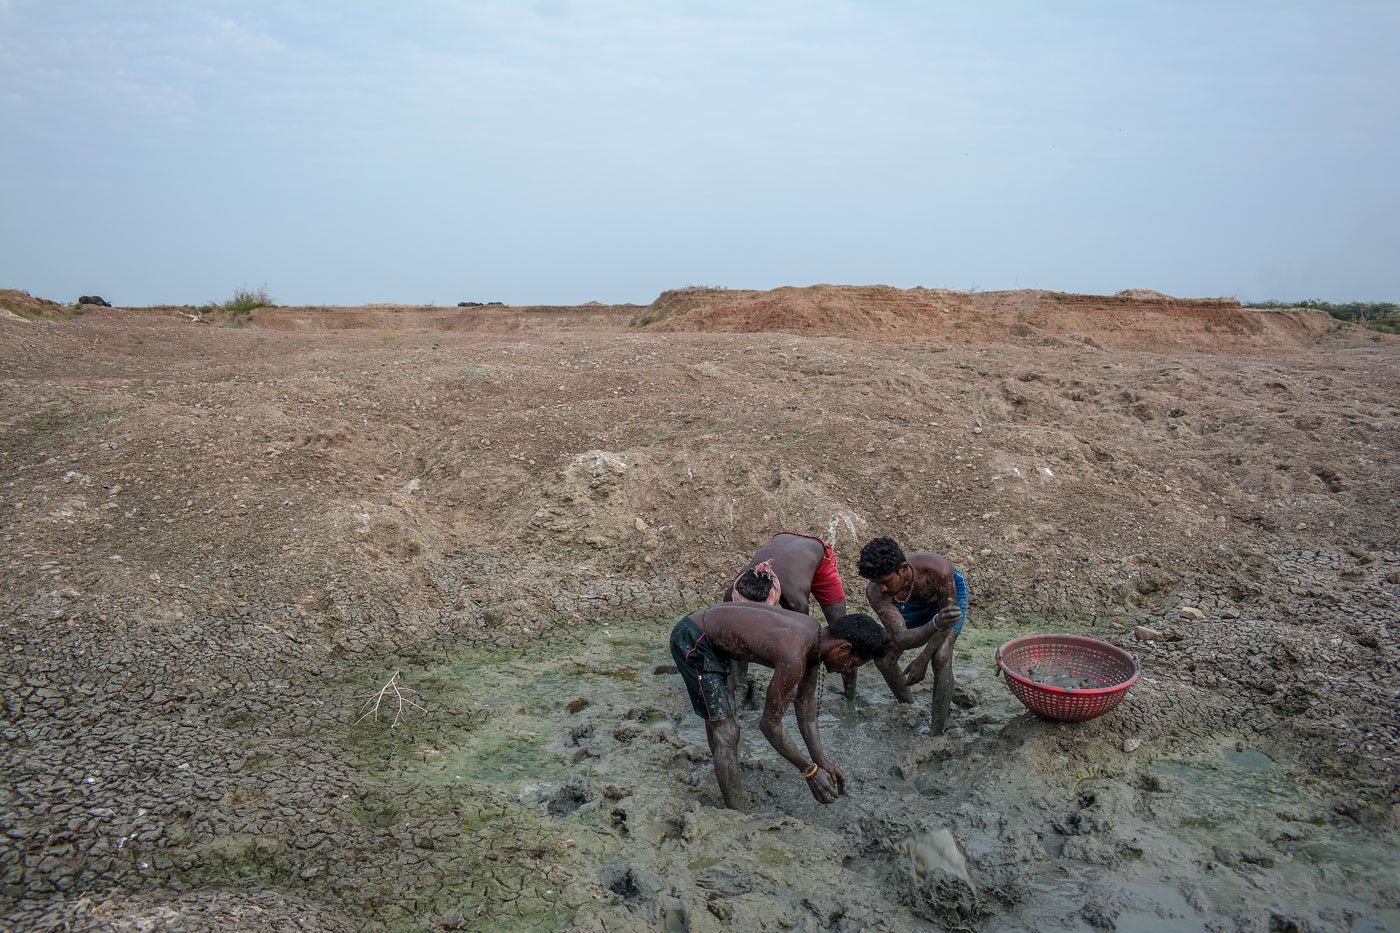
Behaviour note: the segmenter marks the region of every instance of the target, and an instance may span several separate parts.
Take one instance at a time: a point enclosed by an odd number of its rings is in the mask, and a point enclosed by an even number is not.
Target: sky
[[[761,289],[822,283],[983,290],[1030,288],[1101,294],[1140,287],[1193,298],[1400,300],[1400,2],[972,0],[539,0],[535,2],[300,0],[0,0],[0,285],[63,302],[94,293],[122,306],[224,300],[238,287],[264,287],[278,304],[649,302],[664,289],[698,285]]]

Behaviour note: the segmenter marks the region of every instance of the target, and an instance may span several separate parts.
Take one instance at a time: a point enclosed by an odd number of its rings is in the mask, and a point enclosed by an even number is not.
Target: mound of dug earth
[[[29,317],[38,316],[50,316],[67,313],[71,309],[52,301],[32,296],[26,291],[11,289],[0,289],[0,317],[9,316]]]
[[[928,339],[963,345],[987,345],[1018,341],[1046,345],[1078,345],[1137,350],[1189,350],[1223,352],[1294,349],[1307,346],[1340,326],[1325,313],[1301,309],[1259,311],[1243,308],[1235,299],[1178,299],[1147,291],[1131,291],[1112,296],[1090,296],[1034,290],[976,293],[917,288],[905,290],[884,286],[817,286],[756,291],[693,288],[668,291],[659,296],[639,323],[657,330],[715,332],[781,332],[864,338]]]

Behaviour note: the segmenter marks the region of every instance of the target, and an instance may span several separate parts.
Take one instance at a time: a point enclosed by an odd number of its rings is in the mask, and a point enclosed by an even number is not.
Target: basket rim
[[[1125,691],[1139,679],[1141,667],[1136,657],[1125,649],[1107,642],[1087,636],[1056,633],[1037,633],[1015,637],[997,648],[995,659],[998,673],[1030,689],[1053,694],[1064,694],[1084,697],[1097,696]],[[1058,643],[1088,644],[1107,649],[1112,653],[1117,654],[1132,664],[1132,675],[1124,681],[1109,687],[1076,689],[1042,684],[1018,674],[1003,664],[1003,653],[1022,642],[1051,639]]]

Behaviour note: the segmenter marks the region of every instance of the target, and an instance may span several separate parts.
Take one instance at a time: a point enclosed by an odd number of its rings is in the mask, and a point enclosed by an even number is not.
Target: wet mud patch
[[[864,670],[856,701],[841,699],[839,677],[824,681],[819,722],[828,755],[847,773],[851,793],[828,808],[813,801],[800,778],[760,737],[757,709],[741,710],[743,776],[751,812],[722,809],[702,722],[692,715],[665,648],[670,621],[582,630],[513,658],[475,652],[404,676],[422,693],[427,712],[393,730],[346,727],[345,745],[385,806],[364,811],[368,829],[411,841],[426,825],[450,828],[414,869],[433,879],[432,895],[386,892],[381,908],[426,924],[444,916],[525,929],[813,929],[1146,930],[1208,927],[1385,930],[1400,919],[1394,834],[1364,827],[1301,787],[1292,766],[1231,735],[1130,743],[1137,721],[1119,709],[1087,724],[1057,724],[1028,714],[996,678],[991,655],[1005,639],[1041,627],[1018,619],[1016,629],[986,626],[959,641],[957,702],[945,736],[928,735],[928,685],[910,706],[893,703],[876,672]]]

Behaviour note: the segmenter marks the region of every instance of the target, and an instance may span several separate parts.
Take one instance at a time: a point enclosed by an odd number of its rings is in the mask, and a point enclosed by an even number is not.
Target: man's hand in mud
[[[961,609],[954,603],[950,601],[937,615],[933,621],[939,631],[949,631],[958,624],[962,617]]]
[[[903,673],[905,678],[905,682],[907,686],[912,686],[921,682],[925,679],[930,660],[926,657],[921,656],[917,658],[906,667]]]
[[[825,769],[819,768],[815,775],[806,781],[815,800],[824,804],[831,804],[839,797],[840,791],[833,775]]]
[[[835,783],[838,795],[844,795],[848,786],[844,775],[839,769],[824,758],[816,759],[816,762],[822,770],[831,775]]]

